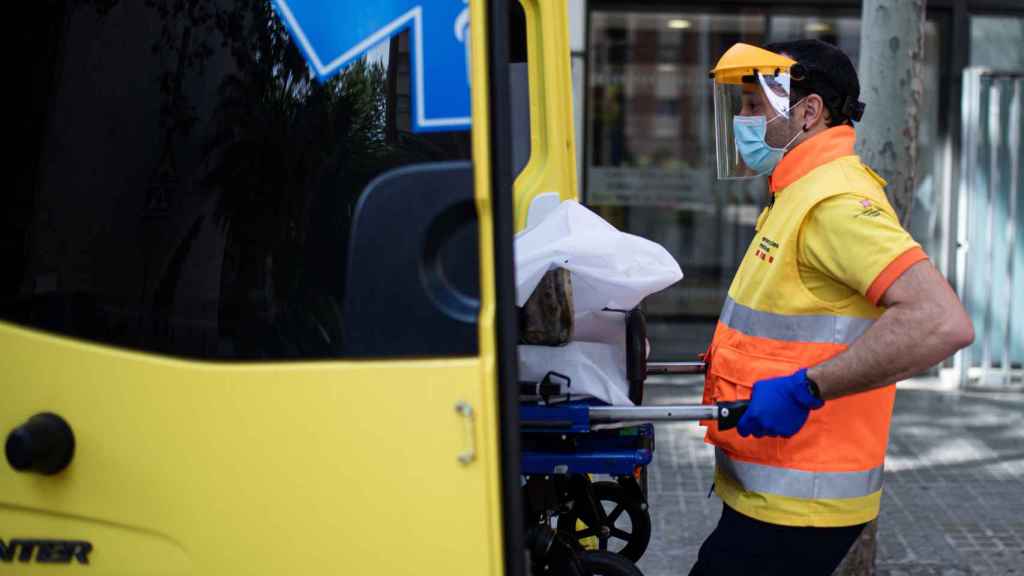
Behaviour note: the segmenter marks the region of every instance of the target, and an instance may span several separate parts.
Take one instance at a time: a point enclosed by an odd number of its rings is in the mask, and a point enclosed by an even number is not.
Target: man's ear
[[[829,114],[821,97],[816,94],[811,94],[804,99],[804,110],[801,118],[802,126],[805,130],[810,130],[816,127],[819,122],[823,125],[827,125]]]

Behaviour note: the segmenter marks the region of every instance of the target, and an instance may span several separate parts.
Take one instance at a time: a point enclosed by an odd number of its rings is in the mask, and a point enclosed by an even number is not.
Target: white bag
[[[551,370],[571,378],[571,394],[591,396],[613,405],[629,405],[625,347],[625,311],[634,308],[644,298],[679,281],[684,276],[678,264],[662,246],[640,237],[620,232],[601,218],[575,201],[564,201],[516,237],[515,242],[517,285],[517,306],[523,306],[546,272],[559,267],[570,270],[572,277],[574,312],[574,340],[563,347],[518,346],[520,378],[529,381],[539,381]]]
[[[515,253],[517,280],[516,304],[523,306],[547,270],[561,267],[570,270],[572,277],[574,307],[577,316],[606,309],[630,310],[645,297],[669,286],[683,278],[682,271],[671,255],[660,245],[640,237],[622,232],[577,202],[568,200],[563,202],[536,225],[518,234],[515,240]]]

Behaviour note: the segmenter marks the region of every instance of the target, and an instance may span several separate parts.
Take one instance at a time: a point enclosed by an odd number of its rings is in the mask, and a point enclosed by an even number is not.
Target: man
[[[896,382],[925,370],[974,340],[971,323],[955,294],[918,245],[900,225],[884,193],[885,182],[859,160],[854,151],[855,124],[864,112],[856,71],[846,55],[832,45],[810,40],[773,44],[763,49],[738,43],[725,53],[713,70],[719,178],[768,175],[772,198],[757,223],[755,236],[734,279],[706,359],[705,403],[750,398],[750,405],[735,430],[723,431],[709,421],[706,441],[716,446],[715,490],[724,503],[720,523],[704,543],[690,575],[830,575],[866,524],[879,514],[882,474]]]

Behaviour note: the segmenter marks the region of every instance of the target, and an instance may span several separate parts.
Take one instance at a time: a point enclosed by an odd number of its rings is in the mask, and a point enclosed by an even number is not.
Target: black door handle
[[[5,450],[7,461],[14,470],[22,472],[34,472],[45,475],[55,474],[66,468],[72,460],[75,447],[75,441],[72,429],[64,419],[54,413],[41,413],[33,416],[26,422],[10,432],[6,439]]]

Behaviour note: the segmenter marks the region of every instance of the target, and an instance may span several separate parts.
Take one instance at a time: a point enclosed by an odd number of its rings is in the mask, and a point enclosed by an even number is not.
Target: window
[[[987,67],[1000,70],[1024,70],[1024,17],[992,16],[971,16],[970,21],[970,65]]]
[[[409,39],[407,32],[373,48],[366,57],[324,85],[311,80],[307,66],[267,1],[203,2],[86,0],[34,3],[22,34],[40,49],[19,60],[18,119],[14,129],[16,182],[4,211],[3,248],[8,272],[0,282],[0,318],[53,332],[134,349],[205,359],[313,358],[349,355],[343,343],[343,313],[353,216],[368,184],[380,175],[411,164],[471,158],[469,132],[415,133],[410,131]],[[473,248],[469,266],[476,267],[475,224],[471,236],[457,235]],[[465,292],[476,297],[475,271]]]
[[[970,68],[965,71],[962,117],[966,137],[962,143],[959,223],[961,250],[957,287],[974,324],[976,336],[974,343],[962,352],[961,364],[974,385],[1010,385],[1010,369],[1019,371],[1024,361],[1024,333],[1021,310],[1024,294],[1024,151],[1024,40],[1024,16],[970,16]]]
[[[660,243],[679,261],[686,275],[685,280],[645,300],[656,358],[665,351],[668,359],[702,351],[710,340],[730,280],[752,236],[753,224],[767,196],[764,181],[717,181],[714,166],[713,108],[708,73],[717,57],[735,42],[765,43],[768,31],[767,18],[757,13],[715,14],[669,11],[626,11],[601,9],[590,12],[588,104],[588,134],[584,201],[617,226]]]

